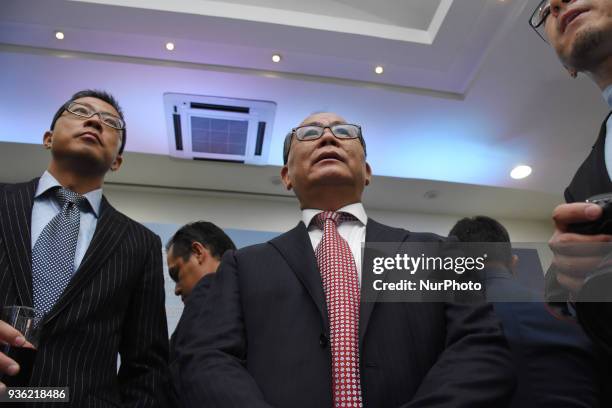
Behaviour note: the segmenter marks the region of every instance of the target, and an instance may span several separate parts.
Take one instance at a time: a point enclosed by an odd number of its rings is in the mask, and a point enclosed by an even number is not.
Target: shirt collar
[[[45,171],[39,180],[36,192],[34,197],[37,198],[41,196],[45,193],[50,189],[56,187],[63,187],[48,171]],[[95,216],[99,217],[100,210],[102,198],[102,188],[93,190],[83,195],[88,201],[92,210],[93,210]]]
[[[611,83],[603,92],[603,96],[604,98],[607,102],[609,107],[612,108],[612,85]]]
[[[357,202],[343,207],[337,210],[337,212],[345,212],[350,214],[354,216],[363,226],[367,225],[368,218],[364,208],[361,202]],[[307,227],[309,227],[312,220],[315,216],[324,211],[319,209],[303,209],[302,212],[302,220]]]

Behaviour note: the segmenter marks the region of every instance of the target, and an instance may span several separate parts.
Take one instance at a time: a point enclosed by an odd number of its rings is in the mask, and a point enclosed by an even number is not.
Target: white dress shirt
[[[607,128],[605,144],[605,162],[609,177],[612,181],[612,139],[609,138],[612,134],[612,116],[610,116],[606,124]],[[608,105],[612,110],[612,84],[604,90],[603,95],[604,98],[608,104]]]
[[[348,243],[354,259],[358,276],[359,285],[361,286],[362,267],[361,263],[362,253],[362,244],[365,243],[367,219],[368,219],[362,204],[360,203],[354,203],[338,209],[337,212],[344,212],[352,215],[357,219],[354,221],[343,221],[338,228],[339,233]],[[315,223],[311,223],[314,217],[324,211],[317,209],[304,209],[302,212],[302,220],[307,227],[309,235],[314,251],[321,241],[323,232]]]

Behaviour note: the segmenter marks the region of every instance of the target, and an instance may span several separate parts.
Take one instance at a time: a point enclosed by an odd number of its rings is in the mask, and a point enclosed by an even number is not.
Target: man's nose
[[[338,138],[335,137],[333,133],[329,127],[325,127],[321,136],[319,140],[320,145],[325,145],[329,144],[338,145],[339,141]]]
[[[175,289],[174,292],[176,296],[180,296],[182,292],[182,291],[179,284],[178,283],[175,285]]]
[[[572,3],[577,0],[550,0],[550,11],[553,16],[556,17],[561,14],[566,7],[571,3]]]
[[[103,127],[101,119],[98,112],[91,117],[86,119],[84,125],[87,126],[91,127],[101,132],[103,131]]]

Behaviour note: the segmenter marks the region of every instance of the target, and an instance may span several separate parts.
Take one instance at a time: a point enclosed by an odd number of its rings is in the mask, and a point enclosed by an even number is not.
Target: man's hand
[[[612,235],[585,235],[568,232],[571,224],[593,221],[601,217],[602,213],[601,207],[595,204],[585,203],[573,203],[558,205],[553,212],[553,220],[555,224],[555,231],[549,242],[550,247],[554,254],[553,265],[557,273],[557,281],[572,293],[576,293],[582,288],[585,278],[594,271],[601,263],[604,257],[612,252]]]
[[[0,321],[0,345],[9,345],[17,347],[32,347],[32,345],[28,343],[21,333],[4,321]],[[4,375],[16,375],[19,371],[19,365],[13,360],[8,357],[4,353],[0,352],[0,377]],[[4,384],[0,381],[0,393],[4,392],[6,388]]]

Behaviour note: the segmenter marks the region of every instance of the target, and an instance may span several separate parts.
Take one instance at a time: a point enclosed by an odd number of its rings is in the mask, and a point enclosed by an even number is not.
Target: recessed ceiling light
[[[272,55],[272,61],[276,63],[280,62],[282,58],[283,57],[279,54],[276,54]]]
[[[63,40],[65,37],[64,33],[60,31],[56,31],[55,34],[55,38],[59,40]]]
[[[374,72],[375,70],[375,73],[380,75],[381,74],[384,72],[384,68],[381,66],[376,66]]]
[[[167,42],[165,45],[166,50],[171,51],[173,51],[175,48],[175,44],[172,42]]]
[[[514,179],[522,179],[527,177],[532,173],[532,169],[530,166],[526,165],[520,165],[518,166],[517,166],[511,171],[510,176]]]

